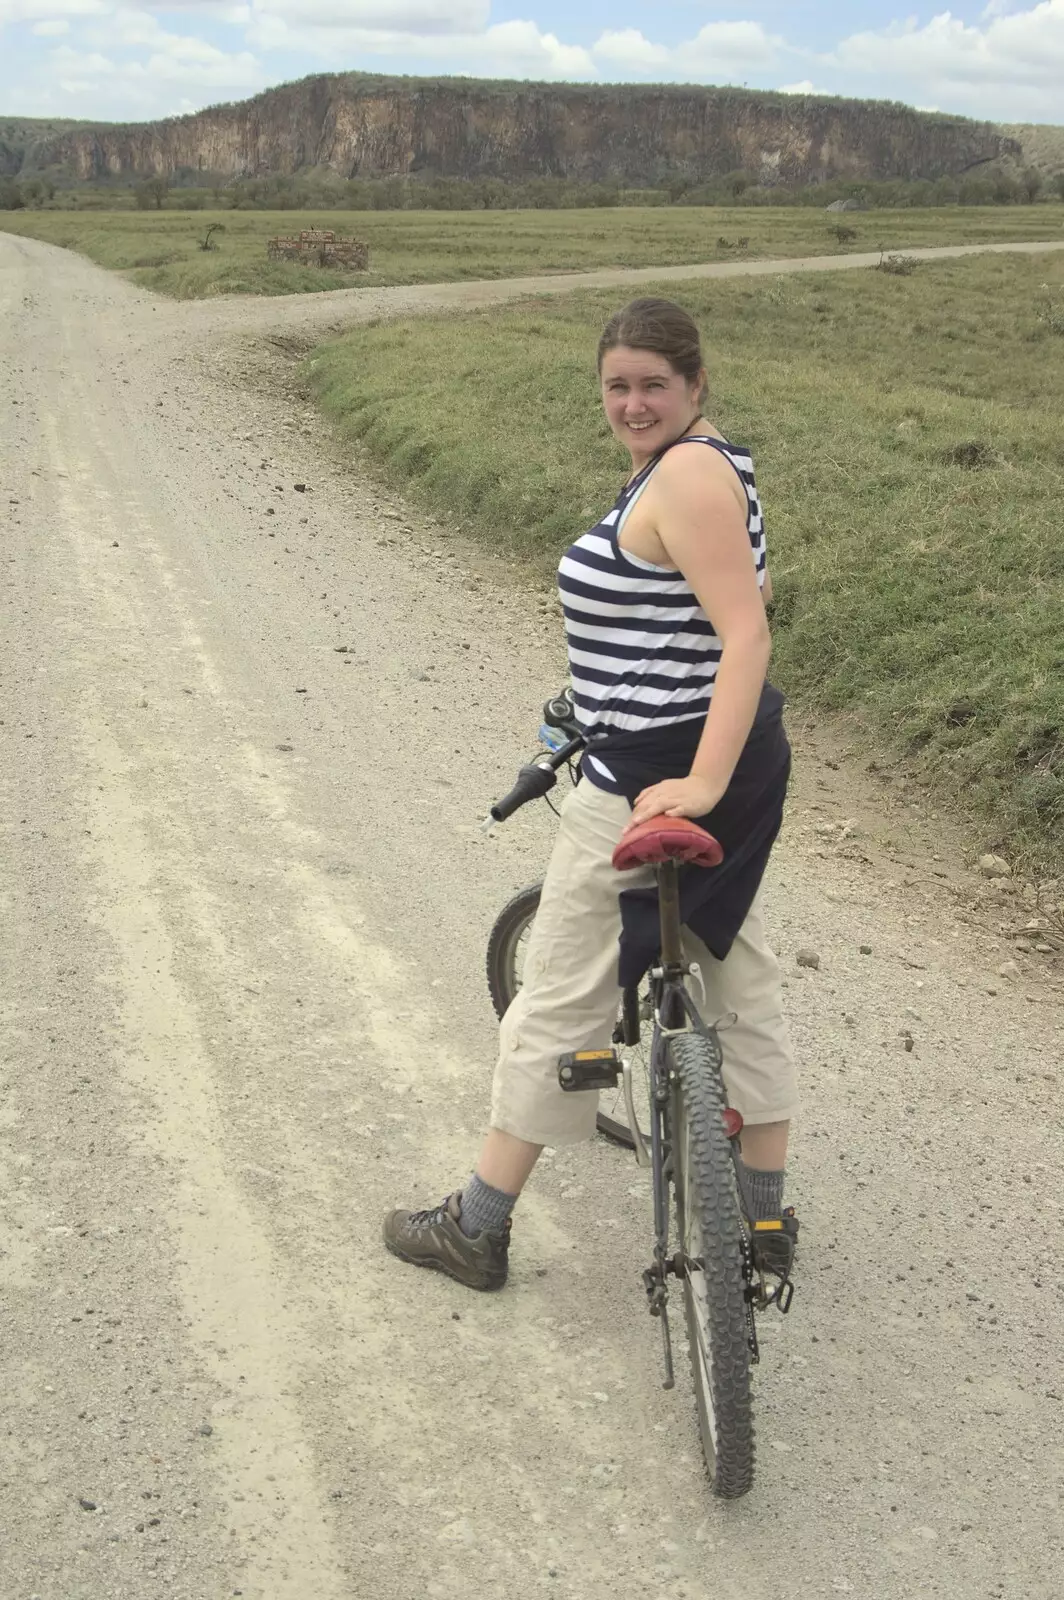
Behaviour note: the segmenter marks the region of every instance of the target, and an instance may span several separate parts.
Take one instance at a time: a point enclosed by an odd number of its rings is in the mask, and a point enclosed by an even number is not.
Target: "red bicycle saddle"
[[[648,819],[635,827],[615,848],[612,858],[613,867],[621,872],[642,865],[658,865],[671,860],[707,867],[718,866],[723,858],[723,849],[715,838],[688,818],[660,815]]]

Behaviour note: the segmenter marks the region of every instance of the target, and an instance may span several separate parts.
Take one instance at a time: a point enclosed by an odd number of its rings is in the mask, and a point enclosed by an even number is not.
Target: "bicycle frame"
[[[701,1262],[688,1262],[681,1247],[669,1254],[670,1188],[675,1182],[671,1112],[674,1086],[668,1061],[667,1040],[678,1034],[695,1031],[714,1041],[718,1056],[713,1070],[719,1074],[719,1046],[715,1030],[704,1023],[683,982],[693,969],[684,961],[679,898],[679,864],[667,859],[656,868],[659,907],[660,941],[658,962],[649,972],[653,1020],[649,1067],[650,1151],[642,1133],[634,1095],[631,1059],[620,1062],[629,1129],[637,1165],[651,1167],[654,1226],[653,1263],[642,1274],[651,1314],[662,1322],[666,1389],[675,1386],[668,1320],[668,1277],[687,1278],[690,1265],[701,1267]],[[505,820],[531,799],[544,797],[556,783],[558,769],[571,763],[588,745],[571,716],[563,716],[559,700],[544,707],[546,721],[564,736],[563,743],[520,770],[514,789],[491,807],[484,829]],[[767,1285],[764,1274],[754,1268],[749,1238],[743,1227],[742,1240],[748,1343],[752,1361],[759,1360],[753,1311],[775,1303],[782,1312],[789,1308],[792,1285]],[[614,1034],[614,1044],[636,1045],[641,1037],[639,984],[624,989],[621,1021]],[[732,1128],[726,1124],[737,1185],[741,1189],[737,1133],[741,1120]]]

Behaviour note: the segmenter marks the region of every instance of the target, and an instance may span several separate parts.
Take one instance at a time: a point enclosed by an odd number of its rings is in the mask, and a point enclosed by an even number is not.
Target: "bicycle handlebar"
[[[520,768],[517,781],[509,793],[501,800],[491,806],[489,814],[493,821],[500,822],[506,820],[529,801],[546,795],[557,783],[557,770],[586,746],[582,735],[577,735],[556,751],[551,752],[533,763],[525,764]]]
[[[520,768],[517,781],[509,793],[490,807],[488,828],[491,822],[502,822],[531,800],[543,797],[555,786],[557,770],[585,748],[586,741],[575,720],[572,693],[568,686],[545,703],[543,712],[544,722],[570,736],[565,744]]]

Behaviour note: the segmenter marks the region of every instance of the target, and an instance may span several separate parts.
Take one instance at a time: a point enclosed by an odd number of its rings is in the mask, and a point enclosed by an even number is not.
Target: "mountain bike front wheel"
[[[518,892],[503,908],[496,919],[489,937],[486,966],[489,991],[497,1015],[501,1020],[521,985],[525,950],[540,900],[541,884],[534,884]],[[635,1148],[622,1093],[619,1089],[601,1091],[596,1124],[598,1131],[606,1138],[629,1149]],[[632,1057],[636,1109],[645,1140],[649,1141],[649,1061],[647,1046],[641,1042],[624,1052]]]
[[[720,1070],[720,1050],[714,1035],[688,1033],[669,1036],[664,1045],[670,1081],[671,1159],[688,1344],[703,1453],[713,1492],[723,1498],[739,1498],[752,1487],[754,1469],[754,1441],[751,1399],[751,1355],[745,1297],[744,1240],[732,1153],[723,1117],[726,1102]]]

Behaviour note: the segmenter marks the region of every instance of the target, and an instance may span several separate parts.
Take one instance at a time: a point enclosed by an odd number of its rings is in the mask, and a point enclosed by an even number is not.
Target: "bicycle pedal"
[[[562,1090],[568,1092],[588,1091],[616,1087],[621,1069],[621,1064],[615,1050],[611,1048],[589,1051],[580,1051],[567,1054],[558,1059],[558,1081]]]

